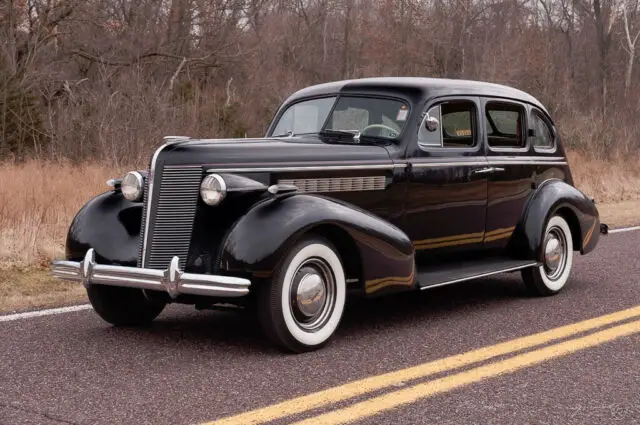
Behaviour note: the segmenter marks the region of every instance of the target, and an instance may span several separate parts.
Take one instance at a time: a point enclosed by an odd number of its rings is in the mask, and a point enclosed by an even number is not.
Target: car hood
[[[175,142],[167,145],[157,152],[156,166],[196,164],[215,169],[229,169],[316,166],[390,164],[391,160],[385,147],[373,145],[327,143],[316,137],[292,137],[288,138],[239,139],[201,139]]]

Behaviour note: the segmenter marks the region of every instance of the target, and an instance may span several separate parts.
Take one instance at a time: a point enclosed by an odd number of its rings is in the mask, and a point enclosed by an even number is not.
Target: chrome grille
[[[160,175],[154,176],[154,185],[160,186],[152,196],[157,196],[157,201],[152,204],[150,228],[146,234],[148,247],[145,259],[145,267],[155,269],[166,269],[173,256],[179,256],[179,267],[184,270],[190,243],[192,230],[198,201],[202,171],[199,166],[165,166]]]
[[[378,176],[347,177],[337,178],[294,179],[287,179],[279,180],[277,184],[288,185],[292,185],[297,187],[299,192],[316,192],[320,193],[331,192],[371,191],[378,190],[384,190],[386,186],[386,179],[384,175]]]

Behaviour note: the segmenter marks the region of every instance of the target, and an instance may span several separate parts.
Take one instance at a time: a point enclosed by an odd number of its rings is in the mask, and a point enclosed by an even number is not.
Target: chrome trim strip
[[[530,161],[564,161],[567,159],[562,156],[526,156],[504,155],[499,155],[495,156],[487,156],[488,160],[496,159],[501,160],[509,160]]]
[[[411,162],[412,168],[426,168],[441,167],[464,166],[486,166],[488,165],[487,161],[469,161],[465,162],[461,161],[459,162]]]
[[[465,161],[453,162],[412,162],[412,168],[432,168],[443,167],[466,166],[477,166],[500,165],[567,165],[567,161],[543,161],[539,160],[533,161],[512,160],[508,159],[494,160],[489,159],[486,161],[471,161],[463,162]]]
[[[97,264],[95,260],[95,254],[94,249],[88,249],[83,262],[63,261],[54,261],[51,266],[51,272],[54,277],[67,280],[82,282],[85,287],[95,284],[134,288],[167,292],[171,298],[175,299],[179,294],[188,294],[221,297],[240,297],[248,294],[251,281],[247,279],[228,276],[186,273],[180,270],[178,257],[174,256],[165,270],[148,269],[135,267]]]
[[[568,165],[567,161],[544,161],[540,160],[534,161],[530,161],[508,160],[489,160],[489,165]]]
[[[485,277],[491,276],[497,274],[524,269],[530,267],[538,266],[540,264],[537,262],[533,262],[522,265],[499,270],[466,277],[443,282],[431,285],[424,286],[420,287],[420,290],[424,290],[448,285],[456,283],[475,279]]]
[[[405,168],[407,165],[404,163],[400,164],[382,164],[360,165],[350,165],[334,166],[330,165],[318,166],[302,166],[298,167],[294,166],[286,167],[259,167],[237,168],[215,168],[207,169],[205,173],[220,173],[251,172],[270,172],[293,171],[322,171],[345,170],[364,170],[381,169],[388,170],[396,168]]]
[[[386,170],[406,168],[409,163],[397,163],[393,164],[348,165],[304,166],[258,167],[226,168],[211,168],[204,171],[208,173],[276,172],[315,171],[354,170],[375,170],[377,169]],[[462,166],[511,165],[568,165],[564,157],[511,157],[507,158],[489,157],[483,161],[427,162],[411,162],[411,168],[441,167]]]

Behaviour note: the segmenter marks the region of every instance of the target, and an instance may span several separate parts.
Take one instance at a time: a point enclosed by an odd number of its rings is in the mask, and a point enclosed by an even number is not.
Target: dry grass
[[[616,203],[627,200],[640,199],[640,155],[623,157],[618,156],[608,160],[594,158],[574,151],[567,154],[572,173],[577,187],[591,197],[595,198],[598,204]],[[638,217],[640,222],[640,213]]]
[[[87,298],[84,288],[81,284],[62,281],[50,277],[48,268],[33,266],[21,267],[13,266],[2,268],[0,275],[0,313],[11,312],[21,310],[48,307],[86,302]]]
[[[599,204],[598,203],[598,208],[602,222],[607,224],[613,228],[618,227],[635,226],[640,225],[640,199],[633,199],[620,202]]]
[[[45,263],[52,258],[63,254],[67,230],[71,220],[80,207],[95,195],[107,190],[106,180],[121,175],[123,171],[93,163],[81,166],[75,166],[65,163],[55,163],[39,161],[33,161],[22,164],[0,163],[0,266]]]

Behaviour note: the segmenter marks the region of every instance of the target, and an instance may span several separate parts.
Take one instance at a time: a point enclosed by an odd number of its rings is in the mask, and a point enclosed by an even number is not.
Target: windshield
[[[285,136],[293,134],[299,134],[318,133],[321,129],[335,101],[335,97],[315,99],[297,103],[289,107],[281,116],[277,124],[272,133],[273,137]]]
[[[289,107],[281,116],[272,133],[273,137],[314,133],[319,133],[324,130],[353,132],[364,135],[390,139],[398,138],[408,118],[409,108],[404,102],[390,99],[349,96],[340,96],[336,103],[336,97],[323,98],[299,102]]]

